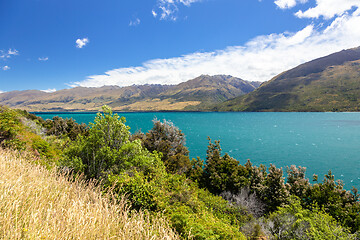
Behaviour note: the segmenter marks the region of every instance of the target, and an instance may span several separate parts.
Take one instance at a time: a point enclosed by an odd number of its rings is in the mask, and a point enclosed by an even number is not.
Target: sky
[[[128,86],[135,84],[177,84],[204,74],[212,75],[225,74],[251,81],[267,81],[282,72],[307,61],[346,49],[360,46],[360,0],[102,0],[0,0],[0,93],[15,90],[37,89],[48,92],[80,86],[85,87],[100,87],[106,85]]]

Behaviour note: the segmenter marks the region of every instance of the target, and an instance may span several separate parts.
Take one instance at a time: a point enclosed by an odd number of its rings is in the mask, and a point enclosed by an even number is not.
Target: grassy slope
[[[177,237],[171,229],[172,227],[181,233],[181,237],[188,239],[206,239],[210,236],[217,236],[217,239],[246,239],[238,230],[240,225],[248,216],[239,210],[229,206],[227,201],[204,190],[200,189],[182,176],[163,173],[149,181],[144,177],[137,178],[128,176],[127,180],[133,183],[132,187],[139,190],[139,199],[155,196],[151,201],[160,208],[148,214],[133,212],[131,216],[128,207],[122,202],[115,201],[130,192],[111,191],[117,198],[108,203],[108,197],[102,198],[100,190],[79,181],[73,183],[65,177],[54,173],[59,151],[69,144],[69,139],[64,136],[58,139],[53,136],[37,135],[43,132],[36,117],[33,121],[30,115],[23,111],[0,107],[0,225],[0,239],[40,239],[44,237],[48,239],[108,239],[112,236],[116,239],[176,239]],[[17,149],[26,154],[26,159],[17,157],[14,153],[2,150],[1,146],[13,149]],[[128,195],[127,198],[132,205],[136,205],[137,200]],[[171,222],[169,226],[162,217],[156,217],[159,213]],[[39,164],[51,170],[46,170],[34,165]],[[115,208],[115,212],[109,213],[108,208]],[[10,187],[14,185],[19,185],[19,190]],[[62,233],[55,233],[56,229],[60,229]],[[102,218],[111,215],[106,221]],[[143,197],[140,191],[145,191]],[[146,195],[149,189],[150,196]],[[9,193],[9,189],[15,190]],[[152,195],[155,191],[158,195]]]
[[[257,89],[249,94],[225,102],[215,107],[214,110],[227,111],[360,111],[360,47],[339,52],[301,65],[293,69],[283,73],[271,80],[263,84]]]
[[[102,195],[99,189],[80,181],[70,182],[66,176],[42,168],[31,163],[25,158],[13,151],[7,151],[0,149],[0,239],[111,239],[178,239],[165,220],[158,217],[151,217],[141,212],[130,212],[127,205],[123,202],[110,202],[108,197]]]

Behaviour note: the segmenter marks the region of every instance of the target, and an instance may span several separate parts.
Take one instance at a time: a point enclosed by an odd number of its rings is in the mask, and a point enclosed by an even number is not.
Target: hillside
[[[282,170],[274,165],[257,167],[248,160],[244,165],[227,154],[222,153],[219,141],[209,141],[206,162],[198,158],[190,161],[183,132],[168,121],[154,121],[154,127],[148,132],[131,135],[124,119],[113,113],[109,107],[103,106],[103,112],[97,115],[92,126],[81,131],[75,122],[58,118],[46,121],[25,111],[0,107],[0,199],[0,239],[195,239],[199,240],[216,239],[242,240],[249,239],[316,239],[358,240],[359,226],[359,196],[357,189],[346,191],[341,181],[337,181],[331,171],[320,181],[312,184],[306,176],[306,168],[293,165],[287,170],[287,184]]]
[[[262,84],[258,89],[246,95],[235,98],[220,104],[214,108],[214,110],[223,111],[360,111],[360,47],[341,51],[300,65],[275,77],[271,80]]]
[[[90,88],[78,87],[70,89],[60,90],[53,93],[46,93],[38,90],[18,91],[7,92],[0,94],[0,105],[6,105],[10,107],[19,108],[30,111],[98,111],[103,104],[111,106],[114,110],[121,111],[148,111],[171,110],[179,111],[182,110],[205,110],[209,105],[219,103],[232,98],[251,92],[258,86],[258,82],[250,82],[234,77],[222,75],[211,76],[203,75],[199,77],[177,85],[147,85],[123,87],[113,86],[106,86],[99,88]]]
[[[19,157],[20,153],[10,150],[5,150],[0,147],[0,168],[2,173],[0,177],[0,194],[1,198],[0,205],[0,239],[7,239],[125,239],[180,239],[163,218],[157,217],[151,220],[148,213],[130,211],[128,204],[123,201],[110,200],[97,188],[92,185],[88,186],[83,180],[72,182],[69,178],[54,171],[50,171],[29,162],[30,156]]]

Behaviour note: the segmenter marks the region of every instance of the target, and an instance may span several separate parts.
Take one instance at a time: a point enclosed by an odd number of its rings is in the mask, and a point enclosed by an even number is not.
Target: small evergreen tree
[[[267,206],[267,210],[270,212],[274,211],[279,207],[283,205],[287,202],[289,195],[288,187],[285,183],[285,180],[283,176],[283,172],[281,168],[276,168],[276,166],[272,164],[270,164],[270,166],[268,170],[269,172],[265,181],[265,185],[263,191],[262,189],[261,197],[264,202]]]
[[[248,181],[247,177],[248,173],[245,167],[239,164],[237,160],[231,157],[227,154],[221,157],[221,151],[220,142],[216,140],[213,144],[209,137],[209,143],[207,151],[206,164],[204,170],[204,178],[203,180],[208,189],[215,194],[219,194],[225,191],[229,191],[233,193],[237,193],[244,187],[248,185]]]

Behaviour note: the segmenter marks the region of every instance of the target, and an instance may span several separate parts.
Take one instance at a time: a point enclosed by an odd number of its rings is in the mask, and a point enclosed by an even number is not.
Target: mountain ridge
[[[360,47],[351,49],[344,50],[304,63],[294,68],[279,74],[270,80],[261,84],[261,86],[251,93],[228,100],[213,107],[212,110],[219,111],[317,111],[321,112],[326,111],[360,111]]]
[[[218,75],[212,76],[206,75],[202,75],[194,79],[175,85],[162,85],[158,84],[150,85],[134,85],[125,87],[113,86],[105,86],[98,88],[75,87],[75,88],[60,90],[52,93],[48,93],[38,90],[13,91],[0,94],[0,105],[5,105],[30,111],[97,111],[105,104],[110,106],[116,111],[199,111],[207,109],[211,105],[252,91],[260,84],[251,82],[227,75]]]

